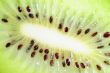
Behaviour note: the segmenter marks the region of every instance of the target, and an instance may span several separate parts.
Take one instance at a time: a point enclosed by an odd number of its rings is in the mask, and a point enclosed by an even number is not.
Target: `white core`
[[[90,54],[92,51],[84,44],[82,44],[84,43],[78,40],[79,39],[72,38],[68,36],[58,32],[49,28],[38,25],[30,24],[31,23],[27,23],[22,25],[20,30],[22,34],[38,41],[41,43],[42,43],[49,46],[49,47],[53,48],[53,47],[58,49],[62,49],[66,50],[64,49],[69,50],[75,52],[73,53],[77,53]]]

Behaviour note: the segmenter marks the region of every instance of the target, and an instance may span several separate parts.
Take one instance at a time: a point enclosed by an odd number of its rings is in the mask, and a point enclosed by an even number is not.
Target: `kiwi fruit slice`
[[[0,0],[0,73],[110,73],[110,20],[109,22],[110,17],[109,12],[110,14],[110,5],[109,7],[110,1],[108,0],[104,1],[104,0],[72,0]]]

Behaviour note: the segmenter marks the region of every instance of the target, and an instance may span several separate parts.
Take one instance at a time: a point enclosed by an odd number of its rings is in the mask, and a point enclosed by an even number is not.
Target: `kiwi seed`
[[[22,9],[19,5],[18,7],[18,11],[21,12],[22,12]]]
[[[6,23],[8,22],[8,20],[4,18],[1,20]]]

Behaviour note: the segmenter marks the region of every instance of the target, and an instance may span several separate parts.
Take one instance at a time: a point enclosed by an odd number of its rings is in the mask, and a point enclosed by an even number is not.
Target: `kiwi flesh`
[[[64,0],[32,0],[0,0],[0,54],[0,73],[54,73],[106,73],[110,73],[110,41],[110,24],[109,17],[110,19],[109,12],[109,4],[110,2],[102,0],[102,1],[98,0],[98,2],[94,0],[90,0],[88,3],[88,0],[68,0],[70,1]],[[26,30],[23,29],[26,27]]]

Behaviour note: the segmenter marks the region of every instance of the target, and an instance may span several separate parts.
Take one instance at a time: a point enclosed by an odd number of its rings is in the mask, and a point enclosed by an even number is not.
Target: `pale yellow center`
[[[21,33],[26,36],[28,37],[36,40],[43,44],[47,45],[52,48],[54,47],[54,48],[67,50],[72,51],[75,53],[90,54],[92,53],[92,50],[82,42],[77,39],[61,33],[57,31],[51,29],[40,25],[30,24],[31,23],[26,23],[22,25],[20,29]]]

